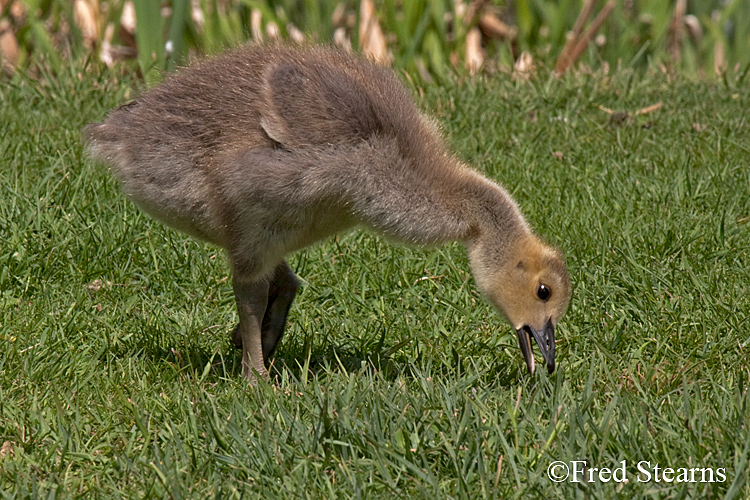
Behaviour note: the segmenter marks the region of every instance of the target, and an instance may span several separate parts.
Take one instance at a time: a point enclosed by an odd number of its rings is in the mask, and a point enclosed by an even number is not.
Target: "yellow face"
[[[518,243],[512,251],[503,256],[501,266],[492,260],[484,263],[478,254],[472,261],[478,285],[490,301],[508,320],[517,332],[520,346],[530,372],[534,371],[534,360],[531,349],[532,337],[537,342],[551,374],[554,367],[554,327],[567,309],[571,295],[571,283],[566,267],[559,253],[531,236]]]
[[[493,302],[517,330],[528,325],[540,331],[550,319],[554,326],[567,309],[571,294],[570,280],[564,263],[557,253],[545,247],[541,252],[530,251],[524,255],[520,255],[497,276],[493,292]]]

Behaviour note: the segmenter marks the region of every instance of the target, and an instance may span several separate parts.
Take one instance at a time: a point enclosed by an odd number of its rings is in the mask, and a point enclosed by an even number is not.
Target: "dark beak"
[[[553,373],[555,366],[555,349],[554,326],[550,319],[539,332],[533,327],[528,324],[517,330],[517,334],[519,345],[524,357],[529,373],[532,374],[534,370],[534,362],[531,341],[531,336],[535,339],[539,347],[547,367],[548,373]]]

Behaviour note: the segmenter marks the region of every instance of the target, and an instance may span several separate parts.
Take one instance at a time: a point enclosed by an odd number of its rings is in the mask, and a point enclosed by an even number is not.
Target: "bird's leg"
[[[253,383],[256,378],[255,372],[261,377],[267,377],[268,373],[264,364],[261,327],[268,300],[269,283],[266,279],[245,282],[240,274],[236,273],[233,279],[233,287],[240,320],[238,325],[233,334],[234,343],[240,340],[242,348],[242,358],[243,376]]]
[[[299,284],[297,277],[284,260],[276,268],[271,282],[269,286],[267,306],[261,327],[262,337],[263,356],[266,363],[270,359],[283,335],[287,317],[290,307],[296,295]]]
[[[283,335],[288,312],[297,292],[299,282],[296,276],[286,262],[282,261],[276,268],[270,282],[268,292],[268,300],[261,327],[261,332],[264,360],[268,362]],[[232,339],[234,346],[238,349],[242,349],[242,340],[239,324],[232,333]]]

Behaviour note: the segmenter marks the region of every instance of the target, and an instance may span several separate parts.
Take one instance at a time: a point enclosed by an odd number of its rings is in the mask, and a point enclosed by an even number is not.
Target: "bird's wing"
[[[373,97],[355,72],[332,65],[312,61],[308,62],[284,62],[271,65],[264,80],[261,110],[261,126],[272,139],[288,147],[346,143],[366,138],[378,131],[381,126],[373,106]]]

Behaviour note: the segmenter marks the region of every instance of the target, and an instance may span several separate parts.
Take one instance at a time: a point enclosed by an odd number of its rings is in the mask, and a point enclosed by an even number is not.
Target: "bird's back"
[[[357,142],[378,134],[397,138],[405,155],[420,153],[421,146],[430,141],[431,131],[416,108],[408,92],[389,69],[330,48],[244,47],[179,72],[133,101],[111,112],[104,122],[89,126],[85,132],[93,156],[106,160],[123,154],[133,163],[150,163],[154,160],[170,160],[179,157],[199,165],[211,163],[211,159],[229,152],[281,145],[290,148]],[[156,161],[150,168],[159,168],[160,161]]]
[[[124,191],[142,208],[167,224],[218,244],[224,243],[220,230],[220,195],[215,186],[226,183],[227,166],[249,151],[263,148],[286,150],[292,152],[337,147],[345,154],[346,148],[359,145],[375,136],[394,141],[401,157],[417,159],[403,163],[420,169],[433,164],[427,157],[441,155],[443,148],[439,135],[416,108],[409,94],[390,69],[331,48],[250,47],[238,49],[183,70],[129,103],[111,112],[104,121],[87,127],[85,134],[91,156],[108,164],[122,183]],[[247,165],[248,169],[269,168],[264,165]]]

